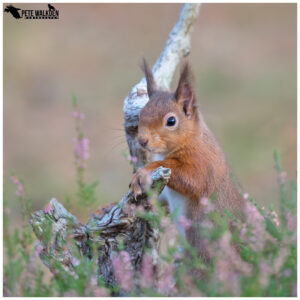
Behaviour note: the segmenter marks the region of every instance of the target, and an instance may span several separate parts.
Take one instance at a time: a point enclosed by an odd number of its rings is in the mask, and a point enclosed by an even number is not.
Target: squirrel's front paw
[[[135,196],[136,197],[142,195],[144,191],[148,189],[152,181],[151,178],[151,177],[149,172],[143,169],[139,170],[134,174],[131,182],[129,186],[130,190]]]

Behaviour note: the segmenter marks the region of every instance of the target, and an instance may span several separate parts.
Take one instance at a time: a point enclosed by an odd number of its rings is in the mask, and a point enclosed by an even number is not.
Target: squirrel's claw
[[[143,176],[138,170],[134,175],[131,182],[129,186],[130,190],[134,195],[134,196],[136,200],[138,196],[142,195],[143,191],[143,180],[142,176]]]

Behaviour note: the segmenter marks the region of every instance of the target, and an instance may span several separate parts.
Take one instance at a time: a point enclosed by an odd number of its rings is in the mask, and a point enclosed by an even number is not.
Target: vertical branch
[[[190,4],[183,4],[178,21],[175,25],[170,33],[165,46],[153,68],[153,72],[155,80],[158,86],[164,89],[169,89],[174,73],[181,59],[190,53],[190,38],[193,26],[199,11],[200,4],[188,3]],[[148,156],[146,151],[139,146],[136,138],[138,130],[138,120],[141,109],[145,106],[148,101],[147,88],[145,78],[143,78],[138,84],[133,87],[131,91],[125,99],[123,108],[124,116],[124,125],[127,141],[131,156],[138,158],[134,164],[134,170],[144,166],[148,161]]]

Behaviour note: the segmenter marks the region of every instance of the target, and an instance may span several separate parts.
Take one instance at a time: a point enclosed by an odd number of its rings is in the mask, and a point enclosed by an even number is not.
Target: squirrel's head
[[[144,59],[143,68],[146,78],[149,101],[141,111],[139,116],[138,133],[138,140],[141,146],[154,153],[160,153],[164,154],[169,153],[177,149],[185,143],[196,134],[198,125],[199,116],[194,92],[192,86],[192,75],[188,63],[185,63],[180,75],[178,86],[175,92],[170,92],[159,90],[156,84],[151,70]]]

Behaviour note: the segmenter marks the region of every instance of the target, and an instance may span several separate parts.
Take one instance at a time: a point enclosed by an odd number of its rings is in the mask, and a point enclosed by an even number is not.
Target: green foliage
[[[80,181],[78,181],[79,190],[78,192],[79,204],[81,204],[83,206],[88,206],[93,205],[96,201],[95,190],[99,183],[100,182],[96,181],[90,184],[86,184]]]
[[[220,214],[215,208],[215,197],[203,206],[206,211],[206,221],[198,225],[185,223],[187,227],[194,226],[210,255],[210,259],[206,264],[196,250],[182,237],[178,236],[174,223],[174,214],[168,215],[157,198],[158,186],[148,193],[153,208],[147,211],[137,207],[136,212],[137,216],[146,220],[155,229],[159,229],[161,234],[167,234],[166,249],[160,256],[161,276],[157,282],[151,275],[152,262],[146,266],[142,264],[141,273],[135,273],[136,285],[126,292],[131,296],[207,296],[212,297],[228,296],[283,297],[296,295],[297,281],[297,260],[296,215],[297,187],[294,180],[287,186],[278,151],[274,151],[274,158],[279,180],[280,209],[278,216],[272,207],[267,211],[254,202],[252,198],[245,195],[245,219],[241,220],[232,216],[228,210]],[[11,227],[8,200],[4,198],[4,232],[5,259],[4,272],[4,296],[42,297],[65,296],[110,296],[121,290],[119,286],[104,287],[104,283],[97,278],[97,245],[92,243],[89,257],[81,254],[72,238],[57,237],[56,242],[62,245],[62,250],[67,249],[78,262],[74,268],[68,270],[61,264],[45,257],[36,241],[28,221],[30,202],[23,193],[23,182],[13,178],[18,187],[20,203],[26,216],[21,230]],[[75,150],[75,164],[78,187],[77,193],[80,205],[89,206],[96,202],[95,190],[99,182],[85,183],[85,167]],[[46,245],[53,239],[50,219],[43,226],[42,244]],[[44,259],[44,263],[53,265],[52,277],[47,282],[39,256]],[[84,135],[80,127],[80,120],[76,118],[77,141],[83,139]],[[73,93],[73,107],[77,112],[78,100]],[[119,252],[124,254],[125,248],[120,240]],[[69,195],[66,202],[71,205]]]

